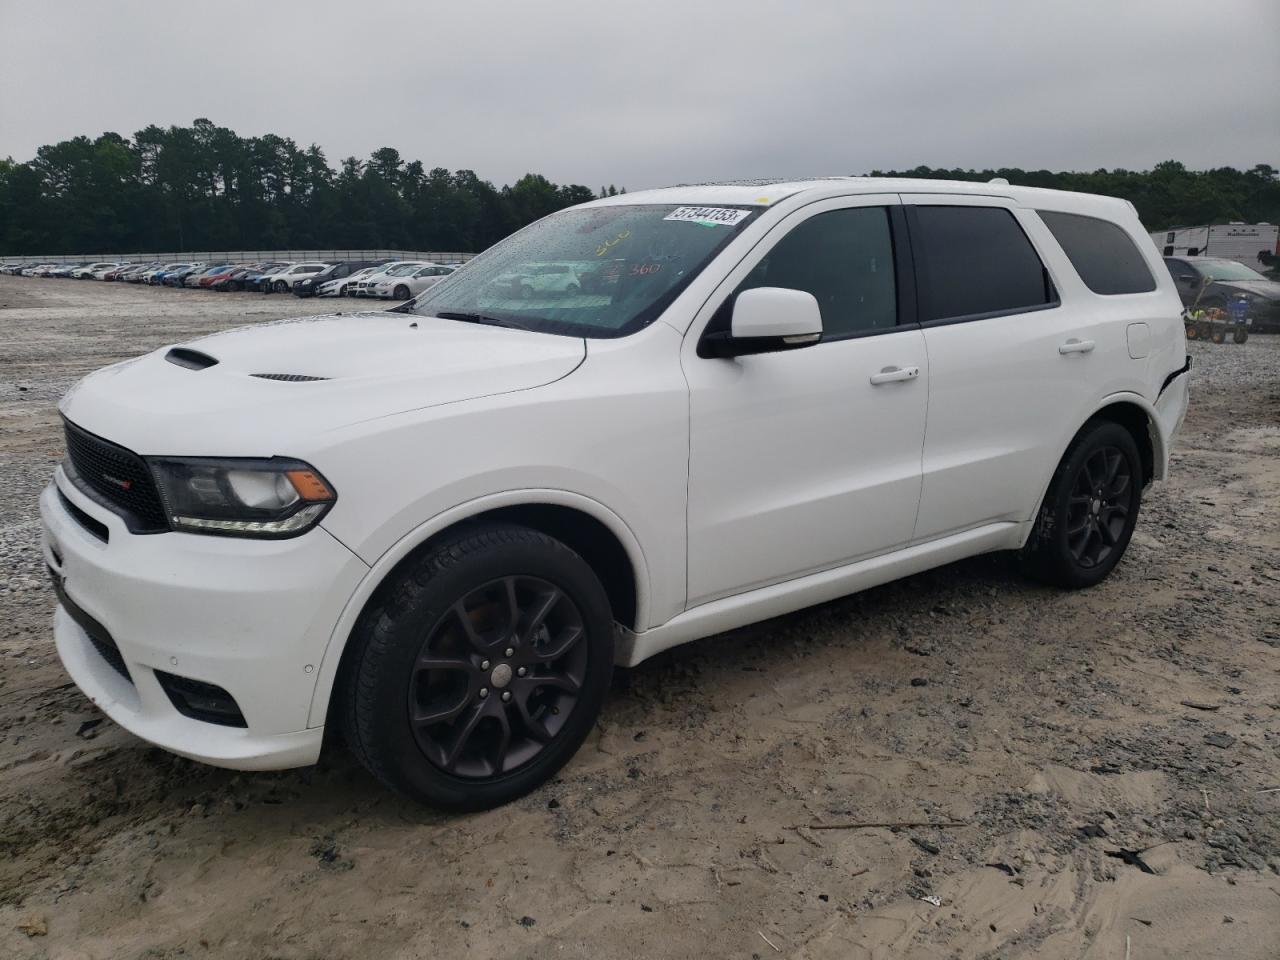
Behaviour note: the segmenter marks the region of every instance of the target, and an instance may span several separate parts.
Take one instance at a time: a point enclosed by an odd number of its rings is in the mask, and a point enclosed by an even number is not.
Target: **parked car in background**
[[[353,274],[369,267],[381,265],[391,261],[386,258],[378,260],[352,260],[333,263],[326,269],[312,276],[306,277],[293,285],[292,291],[296,296],[305,297],[316,295],[320,287],[333,281],[349,278]]]
[[[248,291],[261,292],[263,282],[265,278],[285,268],[294,265],[288,261],[271,261],[263,264],[243,276],[241,280],[244,290]]]
[[[172,275],[181,270],[189,268],[194,265],[189,262],[182,262],[165,265],[167,266],[157,271],[153,272],[149,279],[149,283],[156,285],[165,285],[168,278]]]
[[[264,276],[259,285],[262,292],[267,293],[285,293],[291,291],[298,282],[318,274],[325,270],[330,265],[322,262],[307,262],[293,265]]]
[[[437,283],[453,272],[457,268],[439,264],[426,264],[412,269],[408,272],[390,271],[377,280],[371,291],[371,296],[402,301],[410,299]]]
[[[115,276],[121,271],[128,268],[131,264],[125,263],[113,265],[102,269],[92,270],[89,274],[89,278],[101,281],[109,281],[114,280]]]
[[[442,807],[472,811],[514,800],[555,775],[594,729],[616,665],[631,666],[672,647],[986,552],[1011,551],[1029,576],[1069,590],[1100,584],[1122,559],[1137,524],[1144,488],[1168,475],[1171,445],[1187,410],[1189,369],[1177,290],[1131,205],[1118,199],[990,184],[853,177],[792,183],[682,187],[609,197],[541,218],[408,304],[386,311],[242,327],[164,349],[86,377],[61,400],[68,454],[40,498],[43,555],[59,598],[53,633],[68,674],[116,724],[171,751],[220,766],[263,770],[315,763],[330,723],[372,775],[399,792]],[[552,299],[540,291],[493,294],[499,277],[538,276],[598,248],[623,261],[608,294]]]
[[[390,261],[379,270],[367,276],[356,284],[354,288],[348,291],[349,295],[360,297],[370,297],[374,295],[373,291],[380,282],[394,273],[397,276],[405,276],[417,269],[428,264],[423,261]]]
[[[230,265],[225,265],[215,272],[207,272],[201,276],[198,282],[198,286],[204,288],[208,288],[218,281],[224,281],[244,269],[243,265],[232,264]]]
[[[63,264],[49,270],[46,275],[53,278],[69,278],[73,270],[83,266],[83,264]]]
[[[345,297],[354,286],[370,275],[381,271],[382,266],[370,266],[353,272],[350,276],[332,279],[316,287],[314,295],[320,297],[335,297],[340,296]]]
[[[92,279],[94,274],[98,271],[113,268],[119,265],[115,262],[103,261],[93,262],[72,270],[70,276],[76,279]]]
[[[163,280],[164,286],[180,287],[185,286],[185,282],[186,278],[194,273],[198,273],[206,269],[208,265],[202,262],[194,262],[167,273]]]
[[[168,272],[186,265],[184,262],[177,262],[159,265],[145,271],[143,277],[143,282],[152,285],[157,285],[161,282],[161,278]]]
[[[1246,302],[1251,332],[1280,332],[1280,282],[1268,278],[1235,260],[1205,257],[1165,257],[1164,261],[1184,305],[1201,309],[1215,308],[1228,311],[1233,301]]]
[[[141,284],[146,282],[146,275],[150,272],[163,266],[157,262],[140,264],[125,272],[124,276],[116,278],[118,281],[122,279],[126,282],[133,284]]]
[[[244,282],[243,278],[247,275],[256,271],[257,267],[253,265],[242,265],[228,270],[218,276],[208,285],[210,289],[219,292],[236,292],[244,289]]]
[[[226,264],[215,264],[198,271],[187,274],[183,279],[182,286],[189,288],[198,288],[205,277],[220,273],[226,269],[230,265]]]
[[[583,283],[576,266],[568,263],[527,263],[519,265],[516,269],[495,278],[493,285],[496,289],[505,291],[508,296],[527,299],[540,295],[575,294],[582,292]]]

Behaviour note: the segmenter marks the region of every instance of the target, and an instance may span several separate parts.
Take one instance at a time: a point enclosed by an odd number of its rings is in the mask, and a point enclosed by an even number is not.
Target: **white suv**
[[[987,551],[1017,551],[1029,573],[1069,589],[1098,584],[1123,556],[1146,484],[1166,476],[1171,442],[1188,404],[1188,367],[1177,291],[1131,205],[1116,199],[989,184],[851,178],[811,182],[688,187],[616,196],[559,212],[522,230],[396,311],[321,317],[227,331],[114,366],[85,379],[62,400],[68,454],[41,498],[45,555],[60,596],[54,631],[61,660],[80,688],[120,725],[165,748],[213,764],[258,770],[314,763],[329,722],[380,780],[418,799],[454,809],[489,807],[528,792],[571,758],[602,708],[613,664],[633,665],[667,648]],[[496,281],[538,263],[573,263],[583,292],[558,299]]]

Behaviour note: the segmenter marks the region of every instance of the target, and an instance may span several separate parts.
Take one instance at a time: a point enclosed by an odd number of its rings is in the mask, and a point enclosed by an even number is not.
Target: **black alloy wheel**
[[[578,702],[586,678],[587,644],[582,614],[569,596],[553,584],[536,577],[511,576],[482,585],[463,597],[441,617],[422,646],[409,682],[408,707],[414,735],[427,760],[445,772],[463,778],[486,778],[516,770],[536,757],[565,726]]]
[[[1093,568],[1105,562],[1118,543],[1127,523],[1133,478],[1124,454],[1118,447],[1097,447],[1077,470],[1068,502],[1066,535],[1069,549],[1076,562],[1085,569]]]
[[[590,566],[574,550],[539,532],[511,524],[462,529],[427,545],[388,577],[362,616],[344,654],[335,700],[349,748],[380,781],[405,795],[448,810],[478,810],[506,803],[535,789],[568,761],[593,727],[609,687],[613,666],[613,623],[608,596]]]
[[[1024,571],[1039,580],[1071,590],[1092,586],[1106,578],[1123,556],[1137,522],[1144,478],[1142,461],[1134,438],[1125,426],[1109,420],[1094,420],[1086,424],[1076,435],[1056,469],[1020,559]]]

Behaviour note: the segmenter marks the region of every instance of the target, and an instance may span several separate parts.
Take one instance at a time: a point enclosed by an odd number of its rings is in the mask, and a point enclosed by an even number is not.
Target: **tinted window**
[[[880,206],[829,211],[815,216],[794,227],[769,252],[734,293],[757,287],[780,287],[811,292],[820,304],[825,338],[895,326],[897,322],[895,274],[888,211]]]
[[[926,321],[1017,311],[1056,303],[1057,297],[1040,259],[1011,212],[1002,208],[967,206],[917,206],[913,241],[921,260],[921,320]]]
[[[1131,238],[1121,227],[1108,221],[1092,217],[1058,212],[1037,211],[1064,250],[1076,271],[1090,290],[1100,295],[1113,295],[1148,292],[1156,289],[1155,280]]]

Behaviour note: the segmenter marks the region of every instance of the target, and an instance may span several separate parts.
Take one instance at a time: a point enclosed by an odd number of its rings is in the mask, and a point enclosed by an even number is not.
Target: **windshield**
[[[392,277],[400,277],[410,275],[424,265],[420,263],[405,263],[385,271],[385,276]]]
[[[550,216],[509,237],[436,284],[414,302],[412,311],[421,315],[465,314],[503,321],[536,331],[587,337],[615,337],[628,335],[651,323],[726,244],[760,211],[744,208],[636,204],[569,209]]]
[[[1266,280],[1264,276],[1245,266],[1234,261],[1224,260],[1214,260],[1197,262],[1192,265],[1202,277],[1206,277],[1216,280]]]

